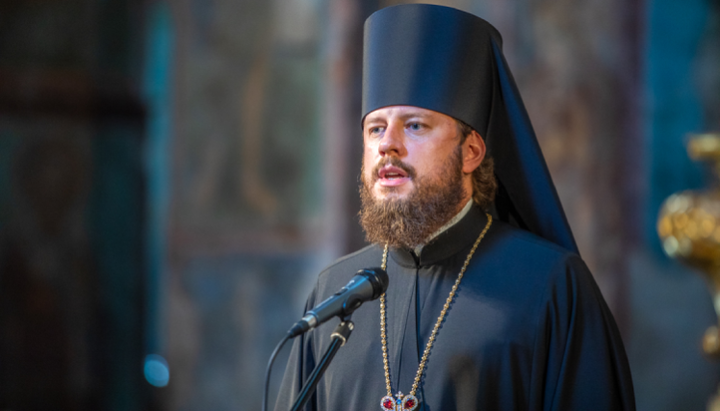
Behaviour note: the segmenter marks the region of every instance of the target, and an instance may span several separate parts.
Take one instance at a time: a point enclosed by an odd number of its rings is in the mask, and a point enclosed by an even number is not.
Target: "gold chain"
[[[440,327],[445,317],[459,285],[473,255],[481,241],[490,227],[492,222],[492,216],[486,213],[488,221],[485,227],[478,237],[466,258],[455,283],[452,288],[434,327],[432,331],[420,362],[410,395],[414,397],[421,380],[427,360],[428,360],[432,346],[437,336]],[[380,299],[381,329],[381,336],[385,377],[386,385],[388,396],[392,396],[389,368],[386,332],[386,321],[385,294],[381,294]],[[387,267],[388,245],[386,244],[384,249],[381,268],[386,271]]]

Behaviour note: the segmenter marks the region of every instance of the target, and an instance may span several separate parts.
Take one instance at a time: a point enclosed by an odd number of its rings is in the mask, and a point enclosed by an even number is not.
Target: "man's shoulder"
[[[339,281],[348,280],[359,270],[366,268],[380,267],[382,262],[383,249],[380,245],[372,244],[339,258],[324,269],[319,275],[318,282],[326,282],[330,280],[335,280]]]
[[[507,257],[507,260],[534,265],[580,264],[584,264],[578,254],[541,237],[531,232],[516,227],[502,221],[496,221],[486,244],[490,243],[488,248],[496,253]]]
[[[542,304],[568,304],[579,295],[589,304],[595,300],[602,300],[602,296],[588,267],[578,254],[525,230],[510,225],[499,221],[484,247],[482,261],[479,266],[483,271],[483,285],[490,284],[499,295],[507,295],[514,301],[529,301],[537,308]]]

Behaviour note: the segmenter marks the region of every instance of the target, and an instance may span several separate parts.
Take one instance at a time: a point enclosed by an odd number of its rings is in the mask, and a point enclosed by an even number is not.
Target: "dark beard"
[[[372,196],[371,186],[377,178],[377,170],[388,163],[404,169],[411,176],[415,175],[414,170],[394,157],[377,165],[371,174],[374,181],[366,181],[364,171],[360,188],[362,208],[359,214],[361,225],[365,232],[367,241],[372,243],[387,244],[393,247],[413,248],[423,243],[434,233],[444,225],[458,213],[465,194],[462,179],[462,150],[459,146],[444,165],[442,170],[435,175],[440,179],[413,178],[415,186],[412,192],[404,199],[392,198],[388,200],[379,200]]]

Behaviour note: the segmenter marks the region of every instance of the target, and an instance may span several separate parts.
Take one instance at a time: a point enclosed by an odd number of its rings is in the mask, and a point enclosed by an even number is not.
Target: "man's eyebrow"
[[[399,115],[398,114],[399,119],[405,121],[411,118],[418,118],[425,119],[430,117],[430,115],[426,113],[419,111],[415,112],[409,112]],[[383,120],[385,118],[382,116],[370,114],[364,120],[363,124],[370,122]]]
[[[379,116],[374,116],[371,114],[370,114],[363,119],[363,126],[369,122],[377,121],[381,119],[377,117]]]
[[[400,119],[405,121],[406,120],[412,118],[417,118],[426,119],[430,117],[431,116],[427,113],[422,112],[418,111],[419,112],[410,112],[400,115],[399,116]]]

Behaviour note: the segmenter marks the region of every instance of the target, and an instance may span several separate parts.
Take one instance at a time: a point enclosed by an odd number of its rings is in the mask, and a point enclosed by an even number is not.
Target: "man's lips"
[[[401,168],[390,165],[388,165],[381,168],[378,172],[378,183],[382,186],[388,187],[397,186],[404,184],[410,180],[407,172]]]

